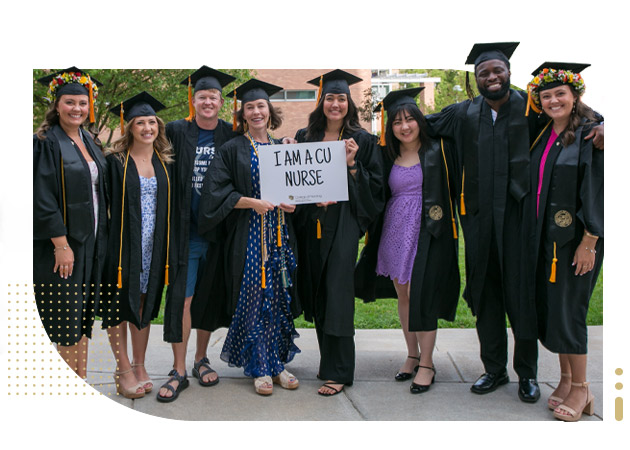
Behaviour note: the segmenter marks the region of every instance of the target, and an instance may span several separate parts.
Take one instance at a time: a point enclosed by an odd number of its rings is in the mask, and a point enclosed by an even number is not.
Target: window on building
[[[271,101],[315,101],[316,99],[317,91],[313,90],[284,90],[269,97]]]

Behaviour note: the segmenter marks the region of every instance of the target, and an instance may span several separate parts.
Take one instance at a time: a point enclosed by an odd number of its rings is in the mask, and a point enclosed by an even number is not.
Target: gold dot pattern
[[[93,304],[89,311],[77,301],[68,299],[64,294],[62,286],[49,286],[39,292],[46,301],[40,302],[35,301],[35,289],[42,289],[34,284],[11,283],[4,286],[4,296],[7,300],[4,313],[7,323],[6,334],[1,341],[6,341],[6,384],[2,390],[9,396],[70,396],[103,395],[97,389],[108,392],[106,395],[117,395],[113,377],[116,364],[106,335],[106,330],[102,330]],[[87,346],[80,343],[69,347],[63,347],[50,341],[53,337],[61,342],[71,344],[86,334],[98,339],[90,340]],[[68,324],[58,318],[55,328],[48,329],[45,323],[51,324],[50,316],[57,313],[61,319],[68,318]],[[82,378],[72,369],[76,369],[82,364],[87,364],[87,371]],[[82,318],[80,323],[73,322],[71,318],[74,314],[79,314]],[[90,293],[98,291],[91,285]],[[60,352],[65,351],[65,361]],[[117,310],[117,306],[107,306]]]
[[[620,396],[615,398],[615,421],[623,421],[623,398]],[[620,381],[615,384],[615,388],[619,391],[623,389],[623,385]],[[622,368],[618,368],[614,371],[617,376],[622,376],[623,372]]]

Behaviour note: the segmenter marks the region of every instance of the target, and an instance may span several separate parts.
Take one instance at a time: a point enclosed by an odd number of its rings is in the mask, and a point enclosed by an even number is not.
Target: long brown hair
[[[165,133],[165,125],[163,120],[159,117],[155,115],[158,125],[158,134],[156,139],[153,144],[155,149],[164,163],[170,163],[174,161],[173,156],[173,148]],[[106,156],[110,154],[116,154],[118,158],[122,161],[124,160],[124,153],[133,146],[133,135],[131,131],[134,122],[136,119],[135,117],[128,122],[123,135],[118,138],[106,152]]]

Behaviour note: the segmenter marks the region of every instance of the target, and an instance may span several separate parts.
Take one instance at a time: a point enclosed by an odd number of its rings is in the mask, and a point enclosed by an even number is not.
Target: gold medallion
[[[442,208],[438,205],[435,205],[430,208],[429,212],[429,216],[432,220],[437,221],[441,220],[443,216],[443,212]]]
[[[565,228],[571,225],[573,220],[572,216],[568,211],[564,210],[560,210],[554,215],[554,219],[555,223],[558,227]]]

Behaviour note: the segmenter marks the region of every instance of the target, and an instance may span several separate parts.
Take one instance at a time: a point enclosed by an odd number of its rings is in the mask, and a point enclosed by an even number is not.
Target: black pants
[[[320,354],[319,377],[323,380],[329,380],[345,384],[351,384],[354,378],[355,362],[355,345],[353,336],[336,336],[324,333],[323,328],[323,324],[316,320],[315,322]]]
[[[486,372],[495,373],[503,371],[507,366],[507,357],[508,353],[507,336],[505,317],[507,313],[509,319],[512,324],[517,323],[515,316],[517,313],[506,299],[507,295],[503,282],[494,232],[493,234],[486,275],[477,314],[476,328],[480,343],[481,357]],[[514,356],[513,362],[514,368],[519,377],[526,378],[537,378],[538,340],[515,339]]]

